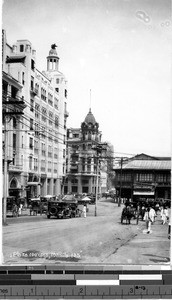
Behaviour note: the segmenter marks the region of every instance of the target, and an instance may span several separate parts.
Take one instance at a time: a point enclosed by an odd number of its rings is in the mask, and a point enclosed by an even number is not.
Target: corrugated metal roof
[[[171,170],[171,161],[157,160],[135,160],[131,161],[127,162],[129,163],[123,164],[122,169],[140,169],[151,170],[149,169],[158,170]],[[115,169],[119,169],[121,168],[120,166]]]

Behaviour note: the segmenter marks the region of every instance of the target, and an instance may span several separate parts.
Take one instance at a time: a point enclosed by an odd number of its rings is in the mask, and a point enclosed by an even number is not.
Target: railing
[[[9,165],[9,171],[23,171],[23,166],[21,166]]]

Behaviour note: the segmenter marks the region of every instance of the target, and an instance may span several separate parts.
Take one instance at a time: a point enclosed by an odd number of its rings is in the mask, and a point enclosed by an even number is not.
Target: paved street
[[[8,218],[8,226],[3,227],[3,246],[4,262],[9,264],[19,263],[25,264],[42,263],[46,264],[51,263],[80,263],[137,264],[158,264],[169,263],[170,242],[167,237],[167,224],[163,226],[158,215],[156,222],[152,227],[153,231],[151,235],[143,234],[143,230],[145,227],[145,223],[141,221],[136,226],[136,221],[132,220],[131,225],[121,225],[120,221],[121,211],[123,206],[119,207],[110,199],[101,199],[98,204],[97,217],[94,216],[95,205],[89,205],[89,211],[86,218],[58,219],[47,219],[45,215],[39,216],[24,216],[17,218]]]

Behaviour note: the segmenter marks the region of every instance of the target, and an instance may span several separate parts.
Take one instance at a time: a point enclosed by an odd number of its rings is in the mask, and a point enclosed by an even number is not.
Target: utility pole
[[[93,146],[92,149],[96,150],[97,156],[97,168],[96,172],[97,170],[96,175],[96,192],[95,207],[95,216],[97,216],[97,206],[98,194],[99,178],[99,173],[100,169],[99,167],[100,159],[100,155],[104,149],[106,152],[106,150],[107,149],[102,147],[108,144],[98,144],[97,146]]]
[[[3,225],[7,225],[7,215],[6,217],[7,210],[7,206],[8,188],[8,131],[9,131],[7,127],[7,117],[9,117],[9,122],[13,116],[22,115],[23,115],[23,112],[22,111],[26,106],[23,99],[15,100],[7,99],[9,98],[8,95],[5,94],[5,96],[2,103],[5,109],[7,109],[3,112],[4,120],[4,172],[3,181],[4,179],[3,186],[3,221],[2,219]],[[11,104],[12,105],[12,109],[10,112],[9,110]]]
[[[8,150],[7,146],[8,142],[7,129],[6,116],[4,116],[4,148],[4,182],[3,187],[4,185],[3,202],[3,225],[7,225],[6,214],[7,204],[8,188]]]
[[[121,168],[120,169],[120,192],[118,202],[118,207],[122,206],[121,205],[121,196],[122,182],[122,170],[123,162],[123,158],[122,156],[120,163]]]

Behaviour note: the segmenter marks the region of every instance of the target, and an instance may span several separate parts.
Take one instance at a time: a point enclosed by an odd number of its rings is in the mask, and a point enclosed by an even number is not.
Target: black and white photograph
[[[4,0],[2,4],[2,176],[1,184],[2,246],[1,262],[6,265],[31,265],[35,264],[52,265],[80,264],[127,265],[170,265],[171,255],[171,96],[172,78],[171,67],[172,53],[171,49],[172,37],[171,0]]]

